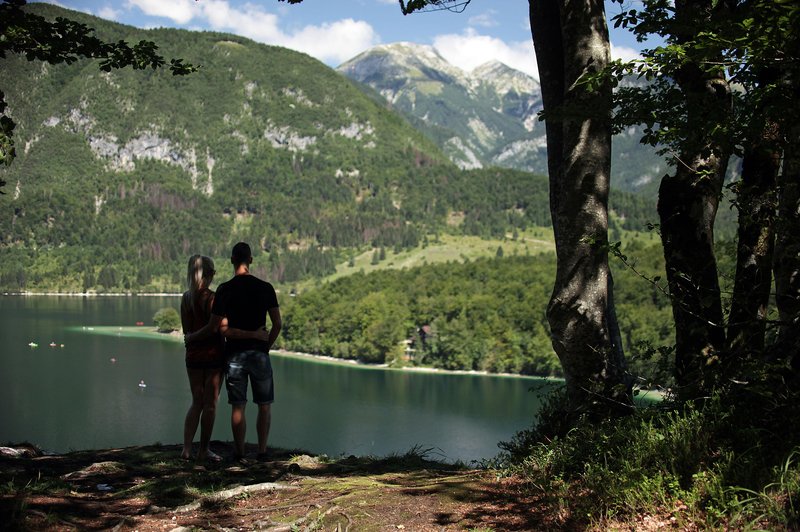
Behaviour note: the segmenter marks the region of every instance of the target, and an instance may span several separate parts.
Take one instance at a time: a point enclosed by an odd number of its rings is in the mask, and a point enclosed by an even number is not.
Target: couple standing
[[[234,277],[218,286],[216,294],[209,289],[215,273],[213,261],[207,257],[196,255],[189,260],[187,279],[189,290],[182,295],[181,316],[186,348],[186,363],[192,396],[192,402],[185,419],[182,458],[190,459],[194,437],[199,423],[201,430],[201,440],[197,460],[219,461],[220,457],[208,448],[214,423],[217,400],[224,372],[229,402],[232,406],[231,424],[235,447],[234,456],[238,460],[245,457],[246,410],[248,378],[251,384],[254,403],[258,405],[257,430],[259,459],[265,458],[271,419],[271,405],[274,399],[273,378],[269,352],[280,332],[282,322],[276,294],[272,285],[250,274],[249,269],[253,259],[249,245],[241,241],[234,246],[231,255]],[[268,314],[272,326],[267,330],[265,322]]]

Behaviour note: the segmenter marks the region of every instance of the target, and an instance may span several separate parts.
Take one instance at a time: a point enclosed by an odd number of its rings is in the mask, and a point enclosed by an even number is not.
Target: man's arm
[[[273,344],[279,335],[282,327],[282,321],[279,307],[272,307],[268,312],[271,322],[271,327],[266,339],[268,351],[272,349]]]

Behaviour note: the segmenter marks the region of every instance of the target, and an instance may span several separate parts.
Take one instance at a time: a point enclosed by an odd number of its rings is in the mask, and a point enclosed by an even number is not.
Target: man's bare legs
[[[231,427],[234,439],[235,453],[236,458],[241,458],[245,456],[246,419],[245,412],[245,404],[239,405],[232,405]],[[266,452],[268,439],[271,423],[271,404],[258,405],[257,427],[258,445],[258,453],[262,454]]]
[[[271,422],[271,404],[266,404],[258,405],[257,429],[258,439],[258,452],[260,456],[267,452],[267,445]]]
[[[245,455],[245,441],[246,427],[245,404],[237,404],[232,405],[231,426],[234,439],[235,453],[235,458],[243,458]]]

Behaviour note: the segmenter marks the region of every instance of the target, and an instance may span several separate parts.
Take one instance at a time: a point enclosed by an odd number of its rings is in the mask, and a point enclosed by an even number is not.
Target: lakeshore
[[[293,358],[298,358],[323,363],[377,370],[404,371],[426,373],[435,373],[459,375],[492,376],[518,378],[525,378],[551,381],[555,384],[563,383],[563,379],[552,377],[533,376],[508,373],[493,373],[475,370],[451,370],[439,368],[419,366],[393,366],[386,364],[372,364],[353,359],[343,359],[323,355],[278,349],[270,350],[270,355]],[[69,330],[101,335],[159,340],[183,343],[183,333],[179,331],[173,331],[169,333],[158,332],[154,327],[146,326],[82,326],[80,327],[71,327]]]
[[[391,366],[387,364],[373,364],[351,359],[344,359],[327,356],[280,349],[271,350],[269,355],[274,356],[301,359],[317,363],[351,367],[361,369],[430,374],[457,375],[529,379],[533,381],[545,381],[554,387],[564,384],[563,378],[544,376],[535,376],[505,373],[491,373],[486,371],[470,370],[451,370],[439,368],[420,366]],[[146,326],[82,326],[71,329],[94,334],[148,339],[183,343],[183,333],[179,331],[168,333],[158,332],[155,328]],[[647,401],[662,401],[667,393],[660,390],[648,390],[635,388],[637,398]]]

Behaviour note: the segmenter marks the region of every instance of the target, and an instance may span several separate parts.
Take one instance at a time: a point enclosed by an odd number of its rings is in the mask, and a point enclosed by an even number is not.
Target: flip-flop
[[[250,466],[254,464],[253,460],[244,456],[233,456],[232,461],[240,466]]]
[[[220,462],[222,461],[222,457],[209,449],[206,454],[206,460],[210,461],[211,462]]]

